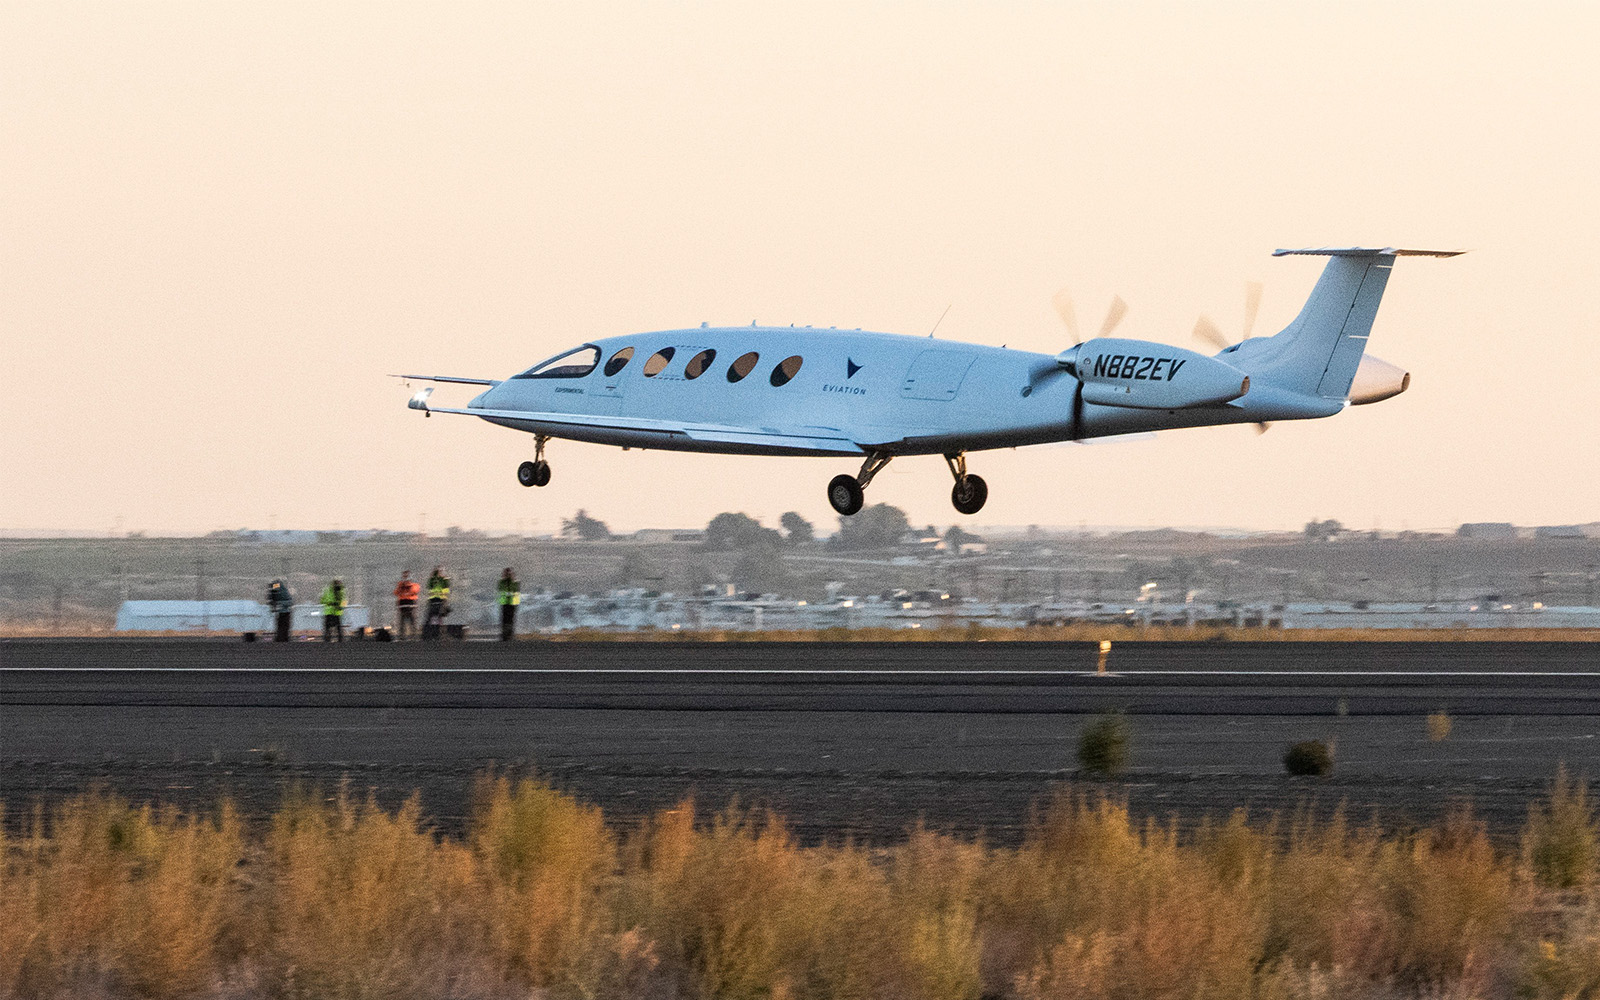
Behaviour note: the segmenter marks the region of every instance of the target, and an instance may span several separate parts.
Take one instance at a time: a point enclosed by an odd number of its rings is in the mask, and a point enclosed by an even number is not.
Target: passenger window
[[[691,380],[699,377],[712,364],[717,352],[713,349],[707,349],[694,356],[686,365],[684,377]]]
[[[635,351],[632,345],[619,350],[609,359],[604,367],[603,372],[606,377],[614,376],[627,366]]]
[[[759,354],[755,352],[749,352],[734,360],[727,373],[727,378],[730,383],[738,382],[747,376],[755,367],[759,359]]]
[[[799,356],[792,356],[779,363],[772,373],[770,380],[774,387],[782,386],[792,379],[801,369],[803,359]]]
[[[515,377],[521,379],[546,378],[574,378],[586,376],[597,366],[600,356],[600,349],[594,345],[585,345],[548,360]]]
[[[675,353],[675,349],[671,347],[666,347],[657,352],[648,359],[644,366],[643,373],[646,377],[654,377],[667,367]]]

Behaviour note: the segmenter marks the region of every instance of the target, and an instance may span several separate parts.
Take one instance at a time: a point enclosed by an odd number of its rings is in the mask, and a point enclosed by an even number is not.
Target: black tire
[[[951,496],[953,505],[958,512],[967,515],[977,514],[985,504],[988,492],[986,483],[980,476],[969,474],[962,480],[958,480],[953,487]]]
[[[541,460],[536,462],[532,461],[526,461],[520,464],[517,470],[517,478],[519,483],[525,487],[542,487],[548,484],[552,475],[548,462]]]
[[[833,478],[828,485],[828,498],[831,505],[839,514],[847,516],[860,512],[864,502],[864,491],[853,476],[842,474]]]

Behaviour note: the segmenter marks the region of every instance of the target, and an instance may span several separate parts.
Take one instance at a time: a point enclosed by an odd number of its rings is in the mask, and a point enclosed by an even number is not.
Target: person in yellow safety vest
[[[516,613],[521,597],[520,583],[515,576],[512,569],[507,566],[497,584],[497,596],[501,611],[501,641],[510,641],[514,638]]]
[[[448,601],[450,594],[450,581],[442,572],[442,567],[435,566],[426,584],[427,602],[422,637],[426,640],[437,640],[445,617],[449,612]]]
[[[342,622],[342,616],[347,605],[346,595],[341,581],[336,578],[323,591],[320,598],[324,617],[323,642],[342,642],[344,637]]]

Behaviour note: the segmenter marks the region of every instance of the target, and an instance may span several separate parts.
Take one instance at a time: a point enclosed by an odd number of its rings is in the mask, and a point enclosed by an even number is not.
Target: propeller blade
[[[1052,302],[1057,312],[1068,331],[1069,335],[1074,342],[1079,342],[1080,340],[1075,312],[1072,301],[1066,290],[1062,289],[1054,295]]]
[[[1197,322],[1193,332],[1195,338],[1215,347],[1220,351],[1232,345],[1229,341],[1209,318],[1202,316]]]
[[[1118,296],[1114,296],[1106,317],[1099,334],[1100,337],[1108,337],[1126,314],[1128,308],[1125,302]]]
[[[1262,295],[1263,287],[1260,282],[1252,281],[1246,283],[1246,293],[1243,332],[1240,341],[1249,339],[1258,313]]]

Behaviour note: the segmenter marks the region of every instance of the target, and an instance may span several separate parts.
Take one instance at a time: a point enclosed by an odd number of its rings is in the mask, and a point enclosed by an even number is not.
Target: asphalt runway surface
[[[0,641],[0,794],[14,818],[26,801],[76,793],[97,783],[127,797],[201,808],[231,794],[251,816],[263,816],[295,783],[330,790],[342,781],[390,806],[415,790],[442,829],[460,828],[474,776],[490,770],[541,774],[625,822],[691,794],[708,810],[732,801],[778,808],[804,839],[893,840],[919,819],[936,828],[1014,842],[1033,804],[1063,785],[1126,794],[1135,812],[1189,823],[1243,806],[1253,812],[1345,809],[1393,828],[1428,822],[1469,799],[1498,836],[1512,836],[1560,763],[1578,776],[1600,776],[1600,643],[1116,643],[1100,677],[1093,643],[517,643],[288,645],[208,641]],[[1133,731],[1132,767],[1119,781],[1095,782],[1076,774],[1075,749],[1083,727],[1103,710],[1127,711]],[[1329,779],[1293,779],[1282,774],[1283,748],[1308,737],[1336,741],[1337,770]],[[1443,708],[1453,719],[1449,739],[1430,742],[1425,716]]]

